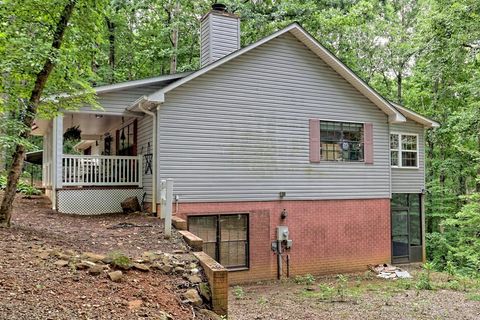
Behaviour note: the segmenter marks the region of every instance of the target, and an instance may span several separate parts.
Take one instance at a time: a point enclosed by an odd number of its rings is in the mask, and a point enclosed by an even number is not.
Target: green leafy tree
[[[0,14],[2,26],[0,37],[0,69],[2,73],[0,88],[2,95],[0,113],[15,125],[9,127],[12,150],[12,159],[8,171],[8,178],[0,209],[0,226],[6,227],[10,225],[12,206],[23,164],[29,137],[36,117],[52,118],[62,110],[74,108],[81,102],[94,102],[88,80],[94,76],[90,69],[94,51],[92,41],[97,40],[97,25],[99,14],[103,10],[101,1],[73,0],[55,0],[45,1],[33,0],[19,1],[7,0],[0,3]],[[56,99],[45,99],[58,91],[64,94]]]

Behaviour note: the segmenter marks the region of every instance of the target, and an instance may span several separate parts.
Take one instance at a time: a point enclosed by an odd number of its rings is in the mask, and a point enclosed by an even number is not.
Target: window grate
[[[241,268],[248,267],[249,262],[248,219],[248,214],[229,214],[227,215],[189,216],[188,220],[188,225],[189,231],[203,239],[204,243],[203,251],[227,268]]]

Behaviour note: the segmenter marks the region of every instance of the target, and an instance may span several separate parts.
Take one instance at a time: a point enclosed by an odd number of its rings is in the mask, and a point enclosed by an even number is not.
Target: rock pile
[[[145,252],[139,257],[133,259],[118,252],[115,252],[105,255],[89,252],[77,253],[72,251],[64,252],[53,250],[41,250],[37,255],[40,259],[47,260],[52,260],[57,259],[52,263],[59,268],[68,267],[73,270],[84,270],[93,276],[104,276],[114,282],[122,282],[127,275],[129,270],[134,270],[142,272],[159,272],[163,274],[174,275],[181,277],[181,281],[176,281],[177,287],[182,293],[181,296],[183,303],[190,304],[196,307],[200,307],[206,304],[208,305],[211,300],[209,285],[202,273],[197,258],[193,255],[180,249],[172,253],[156,252]]]

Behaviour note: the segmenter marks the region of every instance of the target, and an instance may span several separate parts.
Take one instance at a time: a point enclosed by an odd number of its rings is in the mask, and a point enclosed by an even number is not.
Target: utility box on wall
[[[281,241],[285,241],[289,239],[289,231],[287,226],[277,226],[277,240]]]

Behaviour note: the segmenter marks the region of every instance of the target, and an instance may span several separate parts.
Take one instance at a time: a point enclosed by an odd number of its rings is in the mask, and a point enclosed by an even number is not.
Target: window
[[[363,142],[364,138],[364,124],[325,121],[321,121],[320,126],[321,160],[340,161],[364,161],[364,146]]]
[[[137,133],[137,120],[134,121],[127,125],[117,130],[117,151],[118,149],[117,155],[133,156],[136,155]]]
[[[188,218],[189,231],[203,239],[203,251],[227,268],[243,268],[248,267],[248,250],[249,246],[248,239],[248,214],[235,214],[233,215],[220,215],[198,216],[192,216]]]
[[[394,133],[390,135],[391,165],[395,167],[418,168],[418,136],[411,134],[400,134]]]

